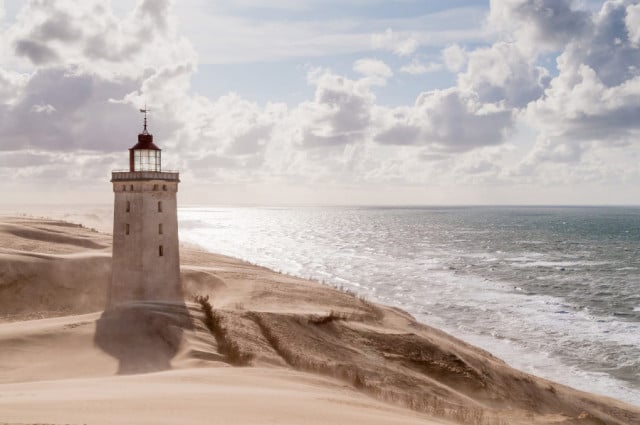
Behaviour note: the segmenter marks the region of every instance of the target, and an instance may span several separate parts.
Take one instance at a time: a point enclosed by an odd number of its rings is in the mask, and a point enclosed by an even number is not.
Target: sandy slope
[[[613,400],[587,394],[514,370],[488,353],[417,322],[405,312],[369,302],[317,283],[286,276],[233,259],[186,248],[181,252],[185,303],[136,302],[103,312],[109,275],[109,237],[77,226],[51,221],[5,218],[0,223],[0,353],[0,423],[180,423],[300,424],[305,423],[440,423],[433,416],[461,423],[489,423],[640,424],[640,409]],[[208,317],[202,304],[192,302],[195,295],[208,295],[213,308]]]
[[[306,424],[416,424],[443,423],[429,420],[422,415],[375,401],[333,380],[282,369],[246,368],[210,368],[177,370],[150,374],[40,382],[36,384],[10,384],[1,386],[0,413],[4,421],[15,422],[81,424],[178,424],[289,424],[293,425]]]

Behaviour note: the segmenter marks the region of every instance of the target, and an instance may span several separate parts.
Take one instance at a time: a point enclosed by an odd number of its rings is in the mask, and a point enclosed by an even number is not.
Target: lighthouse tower
[[[109,298],[109,306],[129,301],[138,300],[182,301],[180,274],[177,213],[177,202],[176,198],[179,180],[179,173],[175,171],[163,171],[161,163],[161,150],[153,142],[153,136],[147,131],[147,109],[142,109],[144,116],[144,127],[142,133],[138,135],[138,141],[129,151],[129,171],[113,171],[111,180],[115,196],[114,209],[112,276]]]

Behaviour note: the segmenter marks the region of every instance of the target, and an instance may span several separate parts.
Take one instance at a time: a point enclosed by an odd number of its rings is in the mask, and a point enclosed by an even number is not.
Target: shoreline
[[[224,330],[221,339],[252,358],[250,368],[275,366],[333,378],[376,399],[390,401],[431,414],[446,412],[449,419],[456,419],[451,412],[459,411],[457,419],[469,423],[480,418],[487,423],[498,423],[501,416],[508,415],[517,423],[556,423],[558,418],[574,419],[586,424],[598,417],[607,418],[606,423],[633,423],[612,419],[620,414],[640,416],[640,409],[615,400],[578,391],[513,369],[485,351],[418,322],[401,310],[367,301],[316,282],[285,275],[229,257],[185,248],[182,264],[185,289],[189,294],[212,294],[213,308]],[[14,261],[13,268],[25,267],[44,276],[46,281],[32,280],[34,293],[14,300],[14,304],[40,302],[33,295],[58,284],[56,279],[63,279],[67,289],[71,289],[65,267],[75,261],[85,266],[82,273],[90,272],[89,264],[109,264],[109,236],[85,228],[18,218],[16,223],[0,222],[0,232],[4,240],[0,261]],[[229,365],[221,353],[221,342],[196,324],[195,330],[185,329],[186,343],[176,347],[181,364],[171,368],[214,367]],[[40,344],[39,331],[18,343],[6,339],[6,331],[13,334],[26,325],[38,327],[47,321],[38,320],[30,322],[5,322],[0,325],[0,341],[11,341],[9,352],[0,354],[18,365],[14,375],[18,380],[34,367],[23,359],[11,357],[12,343],[19,352],[30,352],[32,344]],[[92,333],[90,324],[76,326],[72,315],[82,313],[62,309],[68,316],[59,316],[60,323],[68,318],[72,321],[59,326],[60,338],[72,338],[79,341]],[[71,357],[79,355],[87,370],[93,370],[91,358],[100,358],[105,365],[109,362],[104,353],[93,347],[91,353],[78,341],[78,351],[64,354]],[[82,294],[83,299],[100,304],[99,287],[86,288],[86,275],[80,275],[77,288],[90,291]],[[37,267],[49,267],[49,262],[63,273],[56,277]],[[148,308],[135,307],[126,314],[149,315]],[[186,303],[194,318],[198,318],[196,305]],[[523,418],[533,414],[536,422],[526,422]],[[40,252],[38,263],[33,261],[33,252]],[[156,306],[158,313],[168,314],[164,307]],[[42,360],[36,349],[31,355]],[[64,304],[68,299],[53,300]],[[104,270],[98,280],[105,280]],[[34,311],[39,307],[24,305]]]
[[[262,267],[287,276],[316,282],[338,290],[347,290],[374,303],[400,309],[410,314],[419,322],[447,333],[469,344],[479,347],[506,362],[509,366],[527,373],[574,388],[583,388],[585,382],[598,383],[602,385],[603,378],[609,385],[598,388],[586,388],[582,391],[606,397],[610,397],[640,408],[640,390],[627,385],[626,381],[621,380],[602,372],[580,369],[573,365],[565,365],[560,359],[543,352],[532,353],[521,347],[508,346],[496,349],[496,341],[493,336],[477,334],[470,331],[462,332],[458,329],[447,326],[441,317],[434,321],[428,321],[429,315],[412,311],[405,306],[392,302],[379,300],[366,293],[359,293],[357,288],[353,289],[309,276],[293,273],[271,267],[267,264],[262,264],[251,259],[237,256],[229,256],[257,267]],[[549,361],[543,361],[533,364],[530,360],[530,356],[535,359],[544,358],[554,362],[553,370],[548,371],[542,370],[549,365]],[[194,245],[206,252],[219,255],[228,255],[212,251],[198,245]],[[556,370],[573,369],[573,373],[558,374]],[[614,396],[610,395],[610,389],[614,389],[621,394]],[[624,393],[628,397],[621,397]]]
[[[413,311],[410,307],[394,301],[377,299],[375,294],[359,291],[359,287],[344,285],[303,273],[292,272],[245,256],[222,253],[209,249],[205,244],[182,241],[180,243],[181,249],[197,249],[216,255],[221,255],[243,261],[256,266],[263,267],[284,275],[325,284],[333,288],[347,288],[375,302],[407,310],[422,323],[441,329],[469,343],[480,347],[507,361],[513,367],[544,378],[557,381],[576,388],[590,388],[586,390],[606,397],[615,390],[616,398],[636,406],[640,406],[640,400],[637,389],[627,385],[625,381],[600,372],[581,369],[563,363],[560,358],[548,357],[557,364],[551,371],[544,371],[550,365],[547,361],[535,363],[535,359],[548,355],[541,352],[528,361],[520,361],[530,352],[525,349],[516,347],[510,344],[503,347],[496,344],[495,338],[468,331],[461,331],[457,328],[447,326],[439,316],[435,321],[429,319],[429,314],[422,314],[418,311]],[[95,230],[111,237],[112,207],[106,204],[98,204],[71,212],[59,206],[50,215],[41,210],[20,213],[20,217],[32,219],[44,219],[59,220],[73,224],[79,224],[90,230]],[[0,213],[0,219],[16,216],[5,211]],[[600,388],[585,387],[592,382],[599,382]],[[574,369],[573,373],[557,373],[563,369]],[[182,207],[182,212],[194,207]],[[602,385],[603,378],[610,383]],[[19,210],[13,207],[9,210]],[[547,206],[535,206],[543,208]]]
[[[435,290],[408,290],[404,292],[416,297],[391,297],[392,290],[381,289],[386,280],[353,279],[358,274],[340,270],[327,256],[330,251],[322,248],[328,243],[346,239],[325,237],[325,232],[309,232],[319,238],[319,243],[302,244],[307,249],[299,255],[291,251],[294,243],[299,242],[299,238],[289,244],[277,244],[287,235],[278,226],[279,214],[268,214],[269,219],[274,220],[275,236],[262,235],[259,228],[250,226],[250,231],[256,232],[254,239],[260,244],[257,248],[243,244],[248,238],[240,237],[241,243],[228,242],[225,238],[239,236],[240,225],[230,224],[230,231],[210,231],[206,224],[194,225],[197,229],[189,239],[189,230],[183,230],[183,240],[204,240],[199,245],[210,252],[219,252],[298,277],[326,283],[334,287],[344,286],[370,299],[407,310],[423,323],[436,327],[493,353],[518,369],[577,388],[581,388],[603,395],[612,395],[628,403],[640,406],[640,388],[637,380],[626,380],[622,373],[591,365],[579,360],[580,351],[570,355],[564,355],[561,341],[569,341],[572,346],[582,338],[601,355],[607,344],[622,344],[613,335],[633,335],[633,322],[625,322],[614,316],[597,316],[598,322],[586,311],[567,305],[572,303],[561,297],[543,293],[528,294],[512,290],[516,285],[465,274],[463,269],[448,270],[444,267],[438,274],[447,275]],[[448,315],[431,308],[430,303],[442,301],[448,295],[429,297],[438,287],[464,304],[470,299],[448,292],[468,290],[480,297],[478,304],[486,302],[484,294],[496,293],[506,310],[501,310],[499,305],[487,306],[488,311],[500,314],[504,311],[509,320],[502,324],[504,329],[485,321],[483,327],[464,322],[464,311],[460,311],[459,320],[447,322]],[[362,275],[378,278],[386,272],[378,265],[344,260]],[[514,335],[520,319],[533,318],[535,314],[540,314],[526,323],[538,339],[533,341]],[[183,218],[189,220],[204,220],[208,214],[186,214],[190,209],[183,209]],[[237,209],[223,209],[209,218],[225,219]],[[263,215],[238,209],[237,216],[255,219]],[[312,247],[321,248],[317,251],[320,258],[314,260]],[[300,228],[293,225],[292,237],[300,233]],[[220,244],[207,242],[207,237],[216,240],[220,236]],[[308,264],[301,254],[313,261],[323,265]],[[410,283],[421,284],[417,278],[399,290],[408,289]],[[245,225],[250,221],[239,217],[238,222]],[[520,307],[530,314],[526,317],[518,311]],[[429,285],[435,284],[430,277],[423,279]],[[206,236],[195,238],[201,228]],[[427,302],[421,305],[419,296],[424,296]],[[590,334],[583,334],[583,329],[594,329]],[[484,306],[476,305],[473,311],[482,310]],[[629,344],[637,344],[639,339],[633,338]],[[558,336],[546,338],[547,328],[549,333]],[[528,270],[522,267],[523,280]],[[356,250],[355,254],[359,257],[363,254]],[[390,269],[393,264],[385,263]],[[401,280],[405,274],[399,273]]]

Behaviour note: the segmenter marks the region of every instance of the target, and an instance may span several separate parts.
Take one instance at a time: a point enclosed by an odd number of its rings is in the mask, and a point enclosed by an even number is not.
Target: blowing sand
[[[21,424],[433,424],[450,423],[495,424],[640,424],[640,409],[614,400],[586,393],[512,369],[492,355],[414,320],[407,312],[372,303],[319,283],[287,276],[234,259],[184,247],[180,257],[185,303],[134,302],[104,312],[110,275],[110,236],[79,226],[57,221],[7,217],[0,219],[0,423]]]

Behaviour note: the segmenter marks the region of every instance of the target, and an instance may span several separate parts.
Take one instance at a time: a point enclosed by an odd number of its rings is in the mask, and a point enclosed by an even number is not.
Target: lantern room
[[[156,146],[153,142],[153,136],[147,132],[147,122],[146,109],[140,111],[145,113],[143,133],[138,135],[138,142],[136,145],[129,149],[130,155],[130,172],[149,171],[161,172],[161,149]]]

